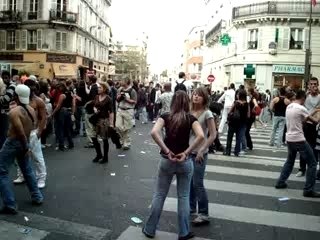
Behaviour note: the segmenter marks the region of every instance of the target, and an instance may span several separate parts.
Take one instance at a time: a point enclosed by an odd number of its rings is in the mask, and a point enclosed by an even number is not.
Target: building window
[[[201,72],[203,67],[203,65],[204,64],[200,63],[198,65],[198,72]]]
[[[36,20],[37,18],[38,11],[39,7],[39,1],[37,0],[30,0],[29,10],[28,15],[28,20]]]
[[[251,29],[250,31],[249,29],[248,36],[248,49],[257,49],[258,41],[258,29]]]
[[[7,44],[6,49],[9,50],[15,50],[15,31],[7,31]]]
[[[30,50],[36,50],[37,48],[37,31],[35,30],[28,30],[28,42],[27,49]]]
[[[290,43],[290,49],[302,49],[303,47],[303,29],[293,28],[291,28]]]
[[[0,0],[0,11],[3,11],[7,10],[7,0]]]
[[[65,32],[56,32],[56,50],[59,51],[67,51],[67,33]]]
[[[13,11],[16,11],[17,9],[17,0],[9,0],[9,9]]]

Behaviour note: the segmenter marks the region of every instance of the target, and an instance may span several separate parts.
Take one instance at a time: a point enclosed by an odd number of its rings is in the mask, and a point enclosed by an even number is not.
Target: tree
[[[163,77],[168,77],[168,72],[169,71],[165,70],[161,72],[163,73],[159,74]]]

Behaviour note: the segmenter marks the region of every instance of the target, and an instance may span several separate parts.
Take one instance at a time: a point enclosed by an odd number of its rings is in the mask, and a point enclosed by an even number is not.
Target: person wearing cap
[[[29,104],[30,90],[27,86],[21,84],[16,87],[14,100],[17,102],[17,107],[11,109],[9,113],[9,125],[8,136],[0,151],[0,195],[3,202],[3,207],[0,211],[0,214],[8,214],[13,215],[17,214],[17,208],[14,193],[11,182],[9,178],[9,170],[16,158],[19,166],[26,181],[31,197],[33,205],[41,205],[43,202],[43,196],[38,187],[36,179],[30,160],[30,149],[29,145],[30,141],[30,134],[34,127],[34,122],[36,118],[35,112]]]
[[[46,166],[42,150],[40,138],[41,139],[42,132],[43,132],[46,126],[47,117],[46,114],[46,107],[44,101],[39,97],[36,94],[38,87],[38,83],[36,82],[36,78],[32,78],[30,75],[29,79],[23,83],[30,88],[30,105],[34,110],[36,114],[35,125],[35,129],[32,130],[30,136],[30,146],[32,157],[35,162],[36,172],[36,176],[39,188],[41,189],[45,187],[47,173],[46,170]],[[25,182],[25,180],[21,172],[20,168],[17,168],[18,176],[16,180],[14,180],[14,184],[21,184]]]

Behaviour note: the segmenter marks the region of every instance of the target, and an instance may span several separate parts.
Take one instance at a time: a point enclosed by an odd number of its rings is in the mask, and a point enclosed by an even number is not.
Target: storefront
[[[304,79],[303,81],[305,71],[304,66],[296,65],[273,65],[273,79],[274,85],[273,83],[274,88],[280,88],[284,86],[289,86],[293,89],[295,90],[302,89],[304,86]]]

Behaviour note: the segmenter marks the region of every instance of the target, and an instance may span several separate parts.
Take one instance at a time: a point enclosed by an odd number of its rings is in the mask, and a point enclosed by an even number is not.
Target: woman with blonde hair
[[[112,101],[108,94],[109,88],[108,84],[104,82],[100,82],[98,89],[98,94],[94,100],[94,114],[90,117],[89,121],[93,124],[96,136],[92,138],[93,145],[96,151],[96,156],[93,160],[94,163],[98,162],[101,164],[107,163],[108,161],[109,144],[108,139],[108,128],[110,127],[114,128],[114,116],[112,104]],[[103,144],[104,154],[102,155],[101,147],[98,141],[98,135],[103,139]]]
[[[153,196],[151,211],[150,215],[142,231],[146,237],[151,238],[155,236],[156,230],[164,204],[166,198],[174,175],[176,175],[177,183],[178,207],[179,240],[185,240],[193,238],[194,234],[190,232],[190,221],[189,223],[190,209],[189,197],[191,180],[193,175],[193,166],[192,159],[190,155],[195,148],[203,141],[204,135],[201,126],[195,117],[190,114],[190,101],[186,92],[182,91],[177,91],[173,97],[169,114],[165,113],[160,116],[154,126],[151,132],[151,136],[161,149],[160,154],[162,157],[159,163],[158,174],[155,192]],[[189,144],[189,137],[192,130],[195,135],[194,141]],[[163,141],[161,131],[164,128],[166,133]]]

